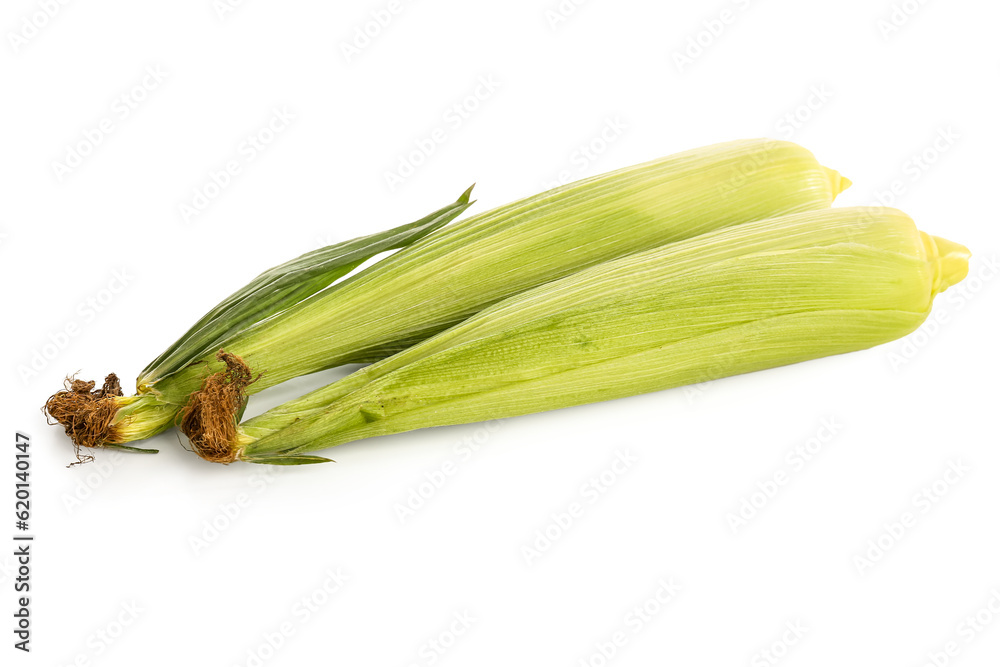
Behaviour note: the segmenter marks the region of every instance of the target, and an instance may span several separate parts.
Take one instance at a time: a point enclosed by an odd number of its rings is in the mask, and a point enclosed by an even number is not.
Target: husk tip
[[[833,198],[835,198],[849,188],[853,183],[851,180],[844,176],[839,171],[830,168],[824,167],[826,173],[830,184]]]

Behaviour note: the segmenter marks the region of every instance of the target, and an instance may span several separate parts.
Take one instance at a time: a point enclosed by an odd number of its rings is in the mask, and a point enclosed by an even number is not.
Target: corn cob
[[[794,144],[769,139],[734,142],[691,151],[564,186],[499,208],[443,228],[377,264],[262,321],[252,323],[224,340],[214,339],[215,347],[162,375],[139,378],[140,395],[123,404],[111,421],[106,442],[123,443],[152,435],[173,424],[182,408],[184,429],[196,450],[209,459],[219,442],[227,452],[242,392],[251,394],[291,378],[346,363],[376,361],[437,333],[504,298],[595,264],[716,229],[784,213],[825,208],[850,183],[834,171],[820,166],[809,152]],[[211,390],[231,390],[222,402],[202,399]],[[228,355],[217,359],[216,348],[224,348]]]
[[[935,295],[963,279],[968,269],[968,249],[918,231],[909,216],[891,209],[854,208],[797,214],[725,229],[604,264],[509,298],[439,335],[342,380],[248,421],[240,428],[232,447],[233,459],[272,464],[302,464],[326,460],[304,453],[360,439],[426,427],[501,418],[628,396],[863,349],[899,338],[917,328],[928,315]]]

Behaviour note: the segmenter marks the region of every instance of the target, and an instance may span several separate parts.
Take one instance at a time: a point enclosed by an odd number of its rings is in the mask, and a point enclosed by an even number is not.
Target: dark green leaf
[[[333,462],[332,460],[323,457],[307,455],[294,455],[292,456],[278,456],[247,459],[246,462],[257,464],[276,465],[300,465]]]
[[[406,247],[455,219],[470,206],[471,186],[457,201],[417,221],[375,234],[318,249],[264,272],[243,288],[230,296],[210,311],[143,371],[140,381],[153,381],[213,352],[228,337],[285,309],[322,290],[372,257],[384,251]]]

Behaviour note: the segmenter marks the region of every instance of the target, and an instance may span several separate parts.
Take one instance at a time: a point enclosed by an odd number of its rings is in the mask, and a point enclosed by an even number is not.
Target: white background
[[[760,651],[775,651],[783,665],[923,664],[955,641],[948,665],[995,665],[1000,653],[1000,603],[1000,451],[997,446],[997,287],[998,7],[989,1],[909,2],[892,27],[893,2],[779,0],[694,3],[592,0],[556,20],[557,2],[404,1],[390,23],[348,60],[343,47],[389,2],[249,2],[221,15],[211,0],[153,3],[117,1],[68,2],[45,22],[32,0],[7,0],[1,18],[0,262],[5,303],[1,538],[13,533],[13,439],[16,428],[33,436],[33,653],[13,650],[12,546],[1,549],[3,664],[393,665],[772,664]],[[933,323],[907,339],[872,350],[685,389],[505,421],[492,431],[478,425],[430,430],[339,448],[335,464],[287,469],[209,465],[183,449],[174,431],[156,438],[159,456],[98,454],[96,464],[66,469],[73,452],[61,429],[46,426],[39,408],[68,372],[98,380],[112,370],[128,380],[206,310],[260,271],[310,249],[416,219],[477,182],[477,212],[535,192],[564,175],[574,179],[708,143],[757,136],[794,139],[856,182],[838,204],[867,204],[890,197],[926,230],[970,246],[976,279],[938,299]],[[242,169],[201,213],[186,220],[180,209],[232,158]],[[439,126],[447,139],[402,184],[390,189],[385,177]],[[726,518],[779,470],[790,479],[736,532]],[[239,146],[268,123],[275,109],[286,109],[295,119],[250,161]],[[343,370],[293,382],[253,398],[252,414],[338,376]],[[523,550],[576,501],[584,512],[530,563]],[[621,453],[636,459],[592,504],[583,488]],[[68,173],[55,166],[105,119],[113,130]],[[955,463],[967,470],[930,503],[914,499]],[[787,453],[822,435],[821,450],[800,468]],[[413,517],[401,522],[396,507],[421,490],[430,496]],[[431,495],[421,484],[450,464],[457,470]],[[897,540],[882,534],[908,511],[916,520]],[[669,603],[655,602],[661,579],[681,587]],[[879,538],[886,549],[870,568],[858,564]],[[608,660],[600,653],[618,632],[625,641]],[[322,588],[337,571],[347,581],[332,594]],[[983,608],[981,632],[962,624]],[[141,98],[123,119],[123,94]],[[477,107],[456,123],[453,105]],[[244,505],[232,520],[224,510],[242,497]],[[639,623],[633,609],[649,602],[650,614]]]

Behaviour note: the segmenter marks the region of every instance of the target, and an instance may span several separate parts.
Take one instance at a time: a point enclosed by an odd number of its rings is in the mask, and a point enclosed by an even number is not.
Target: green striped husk
[[[916,329],[929,313],[934,296],[966,276],[968,252],[964,247],[919,232],[906,214],[890,209],[846,208],[792,215],[738,226],[612,261],[512,297],[403,352],[244,423],[234,449],[239,459],[252,462],[296,464],[323,461],[306,453],[359,439],[422,428],[501,418],[634,395],[871,347],[900,337]]]
[[[401,350],[455,324],[503,298],[608,260],[716,229],[784,213],[826,208],[849,182],[834,171],[819,165],[810,152],[792,143],[763,139],[733,142],[690,151],[563,186],[452,224],[357,274],[217,343],[246,361],[254,372],[264,375],[246,391],[253,393],[295,377],[346,363],[374,361]],[[211,351],[171,374],[140,384],[144,395],[122,414],[120,437],[135,439],[161,429],[166,414],[171,420],[208,374],[224,369]]]
[[[215,353],[225,341],[243,330],[276,314],[324,289],[379,253],[408,246],[457,218],[472,205],[470,186],[457,201],[436,211],[420,220],[385,231],[317,249],[262,273],[244,287],[224,300],[204,316],[162,354],[144,369],[137,382],[140,387],[153,385],[158,379],[177,371],[201,357]]]
[[[207,377],[225,369],[215,355],[220,348],[245,360],[260,379],[246,389],[249,394],[298,376],[350,362],[376,361],[424,339],[511,295],[608,260],[723,227],[785,213],[826,208],[849,182],[837,173],[818,164],[810,152],[789,142],[762,139],[727,143],[682,153],[563,186],[438,229],[393,255],[329,287],[325,287],[397,235],[398,229],[356,249],[351,242],[330,255],[340,257],[327,266],[321,258],[305,257],[266,274],[216,308],[146,369],[137,381],[138,395],[114,399],[117,409],[102,445],[120,445],[154,435],[170,427]],[[467,197],[423,221],[433,227],[467,207]],[[417,229],[403,230],[399,248],[430,229],[416,222]]]
[[[124,443],[151,437],[172,425],[181,406],[159,401],[151,387],[158,383],[170,383],[165,379],[219,349],[221,344],[243,329],[265,320],[323,289],[352,271],[365,261],[383,252],[406,247],[455,219],[470,207],[470,187],[458,200],[417,221],[382,232],[317,249],[266,271],[211,310],[163,353],[147,366],[137,380],[138,395],[107,398],[114,401],[118,409],[112,423],[104,425],[103,442],[75,441],[76,446],[100,446],[124,450],[153,453],[157,451],[126,447]],[[95,419],[92,415],[83,414],[75,416],[75,421]],[[63,424],[75,440],[73,425]]]

